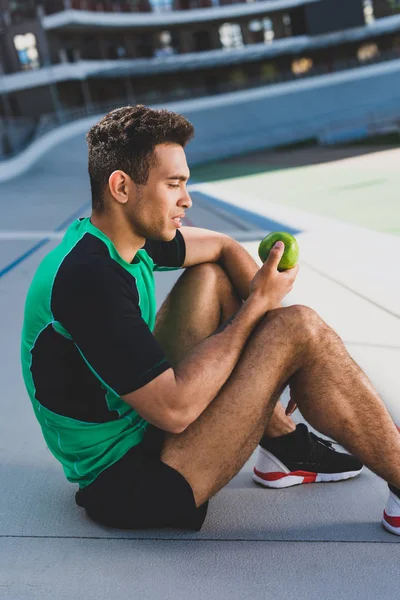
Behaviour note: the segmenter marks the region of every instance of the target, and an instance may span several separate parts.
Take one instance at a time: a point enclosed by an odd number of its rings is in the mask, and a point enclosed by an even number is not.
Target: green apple
[[[277,241],[281,241],[285,244],[285,249],[278,266],[278,271],[283,271],[292,268],[297,264],[299,257],[299,247],[296,239],[290,234],[286,232],[272,232],[265,237],[259,244],[258,253],[260,258],[263,263],[267,260],[269,253],[271,249]]]

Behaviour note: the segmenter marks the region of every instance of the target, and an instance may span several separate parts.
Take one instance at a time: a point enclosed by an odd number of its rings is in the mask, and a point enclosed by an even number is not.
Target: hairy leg
[[[236,293],[233,286],[224,270],[217,264],[206,263],[188,269],[183,273],[169,294],[158,312],[154,332],[156,338],[160,344],[170,363],[174,366],[196,345],[211,335],[237,312],[243,302]],[[274,437],[289,433],[295,429],[292,419],[286,416],[282,405],[278,402],[262,434]]]
[[[278,437],[290,433],[295,430],[296,427],[292,419],[286,415],[285,410],[280,402],[277,402],[271,416],[267,422],[264,429],[263,435],[270,437]]]
[[[224,270],[216,264],[206,263],[185,270],[165,300],[157,315],[154,334],[160,344],[170,363],[174,366],[196,345],[214,333],[220,326],[237,312],[242,304]]]
[[[217,492],[240,470],[258,444],[281,391],[289,382],[292,395],[306,419],[318,430],[336,439],[375,472],[394,485],[400,487],[400,436],[381,400],[366,376],[348,354],[341,340],[312,310],[305,307],[291,307],[271,311],[254,331],[232,374],[218,395],[196,421],[180,434],[167,434],[161,459],[182,473],[191,485],[198,506]]]
[[[381,398],[366,375],[348,353],[340,337],[324,322],[317,316],[319,322],[320,340],[314,348],[312,359],[302,368],[296,371],[290,382],[291,396],[298,405],[303,416],[318,430],[335,439],[356,456],[369,468],[388,482],[398,487],[400,483],[400,439],[399,430],[394,423]]]

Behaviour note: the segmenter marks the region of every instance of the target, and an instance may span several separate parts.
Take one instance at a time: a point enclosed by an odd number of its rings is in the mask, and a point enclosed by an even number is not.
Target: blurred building
[[[123,1],[69,0],[0,0],[0,122],[3,126],[3,153],[12,152],[39,128],[55,120],[60,123],[80,115],[89,114],[97,108],[140,102],[151,104],[251,88],[299,78],[310,77],[400,57],[400,13],[400,1],[392,0],[180,0],[127,0]],[[11,119],[21,134],[9,144],[4,128]]]

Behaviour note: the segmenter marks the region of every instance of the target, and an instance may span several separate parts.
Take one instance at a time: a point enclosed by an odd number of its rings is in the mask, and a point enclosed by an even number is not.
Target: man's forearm
[[[230,323],[219,333],[213,335],[197,345],[177,366],[175,370],[175,377],[177,388],[176,398],[177,402],[176,411],[186,427],[197,418],[216,396],[231,374],[237,363],[250,334],[266,313],[268,307],[265,305],[265,301],[261,303],[251,297],[244,302],[241,308]]]
[[[231,374],[236,365],[250,334],[267,310],[267,306],[262,306],[256,301],[249,297],[250,283],[259,268],[247,251],[237,241],[227,237],[218,263],[223,268],[230,280],[237,294],[245,301],[240,309],[221,332],[210,337],[197,345],[177,366],[175,370],[175,376],[177,387],[178,412],[186,426],[195,420],[216,396]]]
[[[244,300],[248,298],[250,285],[253,278],[259,269],[258,265],[246,250],[236,241],[229,237],[224,245],[219,263],[225,271],[229,278],[237,294]]]

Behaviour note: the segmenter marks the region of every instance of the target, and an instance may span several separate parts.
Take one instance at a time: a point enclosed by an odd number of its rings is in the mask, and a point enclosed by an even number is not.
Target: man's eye
[[[169,187],[172,188],[179,188],[179,184],[169,184]]]

